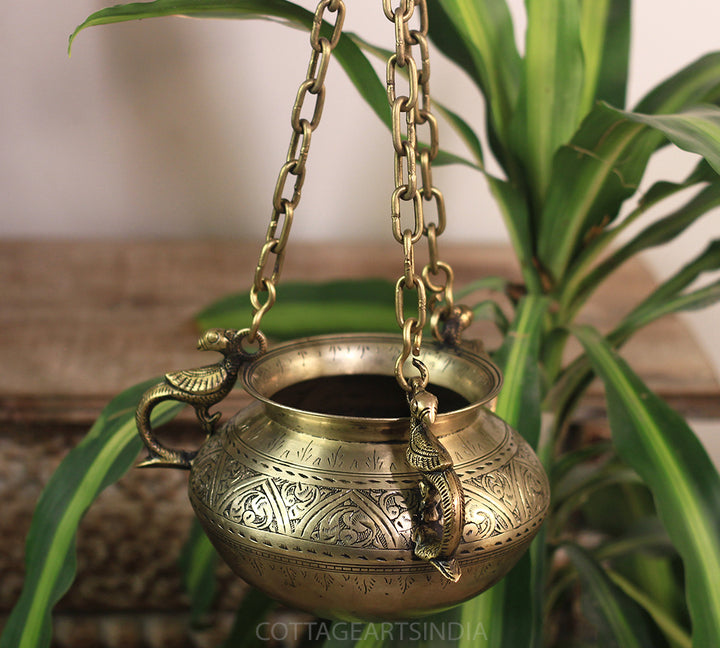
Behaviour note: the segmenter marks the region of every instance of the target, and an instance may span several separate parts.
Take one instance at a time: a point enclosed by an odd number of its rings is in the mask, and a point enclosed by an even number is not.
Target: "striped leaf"
[[[579,284],[574,294],[567,297],[575,308],[584,303],[599,285],[615,270],[625,262],[644,250],[667,243],[673,240],[699,219],[720,204],[720,182],[709,185],[684,205],[668,215],[652,223],[619,248],[587,274]],[[686,185],[675,185],[679,190],[684,189]]]
[[[567,313],[571,306],[576,310],[607,275],[597,270],[591,270],[593,264],[610,246],[618,237],[647,213],[652,208],[681,192],[698,184],[714,183],[718,176],[705,160],[701,160],[687,177],[682,182],[657,181],[638,199],[636,208],[631,212],[615,227],[600,231],[590,240],[565,274],[560,302],[561,309],[565,314],[565,321],[569,321],[571,315]],[[638,244],[643,237],[642,233],[637,235]],[[618,259],[614,264],[620,265],[622,261]],[[698,218],[703,214],[699,211]],[[591,280],[590,274],[595,275]],[[617,251],[610,255],[615,256]]]
[[[624,107],[627,87],[629,49],[630,41],[630,0],[581,0],[581,37],[585,66],[585,73],[581,114],[587,114],[596,100],[604,101],[620,108]]]
[[[340,280],[326,282],[285,282],[278,288],[278,301],[263,319],[263,331],[270,337],[279,339],[339,332],[365,331],[398,332],[394,306],[394,284],[384,279]],[[210,305],[196,316],[199,328],[221,327],[241,328],[252,319],[252,309],[247,292],[227,296]]]
[[[520,100],[512,121],[513,143],[517,155],[525,164],[528,181],[538,206],[542,204],[550,181],[555,152],[570,140],[584,115],[581,111],[584,77],[583,49],[580,36],[579,9],[578,0],[526,0],[528,23],[522,81],[519,93]]]
[[[81,443],[66,456],[47,484],[36,507],[26,544],[26,575],[23,591],[6,625],[0,641],[1,648],[35,648],[49,646],[51,637],[51,609],[72,584],[76,569],[76,535],[79,524],[85,512],[102,490],[122,477],[132,465],[142,446],[135,424],[134,413],[140,397],[157,379],[135,386],[123,392],[109,403]],[[162,403],[154,409],[153,424],[158,425],[174,416],[184,405],[176,403]]]
[[[431,35],[434,43],[452,59],[457,61],[469,72],[485,96],[488,108],[486,115],[490,143],[498,160],[509,173],[512,164],[509,158],[509,133],[510,119],[515,109],[521,74],[520,59],[515,42],[512,18],[505,0],[486,0],[479,2],[472,0],[429,0],[428,5],[432,22]]]
[[[618,114],[633,122],[646,125],[662,133],[670,141],[683,150],[701,155],[713,168],[716,172],[720,174],[720,108],[712,105],[708,105],[675,114],[649,115],[618,110]]]
[[[542,584],[544,569],[544,550],[542,533],[535,542],[540,549],[531,550],[500,583],[462,606],[462,626],[467,627],[484,627],[488,635],[488,646],[492,648],[511,648],[536,646],[542,635],[541,599],[531,584]],[[540,338],[550,300],[539,296],[528,296],[520,302],[512,330],[495,357],[504,374],[504,385],[497,402],[496,413],[524,436],[536,448],[540,435],[540,413],[541,385],[539,368]],[[470,648],[475,645],[471,638],[460,641],[460,648]]]
[[[700,104],[717,102],[720,97],[720,52],[704,57],[688,66],[659,86],[640,102],[632,114],[602,104],[596,105],[566,147],[562,147],[555,156],[549,189],[540,219],[538,235],[538,256],[542,265],[556,280],[564,274],[574,256],[582,250],[586,236],[593,228],[602,227],[615,219],[623,202],[636,191],[651,155],[671,136],[687,150],[711,156],[714,162],[718,155],[714,111],[689,111]],[[643,118],[649,115],[670,115],[677,112],[675,119],[664,118],[653,124]]]
[[[700,648],[713,645],[720,634],[720,476],[700,443],[682,417],[651,392],[595,330],[586,326],[573,329],[583,345],[596,372],[604,383],[613,438],[619,453],[639,474],[653,493],[659,515],[684,563],[686,594],[693,630],[693,646]]]

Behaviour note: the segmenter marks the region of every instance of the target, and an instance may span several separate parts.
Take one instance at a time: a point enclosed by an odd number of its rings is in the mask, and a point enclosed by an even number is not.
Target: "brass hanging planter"
[[[396,51],[388,61],[388,97],[392,107],[395,168],[391,210],[393,237],[403,246],[404,270],[396,285],[395,306],[401,337],[372,334],[348,334],[302,339],[269,350],[259,327],[263,316],[273,304],[295,207],[299,202],[311,134],[320,122],[328,57],[339,40],[345,8],[342,0],[320,0],[311,34],[312,53],[307,79],[301,84],[292,116],[293,136],[275,191],[272,216],[249,296],[255,310],[251,327],[242,331],[211,329],[202,335],[198,348],[220,352],[224,358],[215,365],[171,373],[145,394],[137,410],[137,425],[150,454],[141,465],[190,468],[189,499],[209,538],[235,573],[282,602],[325,618],[362,619],[398,619],[431,613],[465,601],[495,584],[517,561],[541,526],[549,505],[549,485],[539,461],[526,442],[491,411],[503,379],[493,362],[461,343],[461,335],[472,319],[468,308],[453,304],[451,267],[438,259],[437,238],[446,227],[443,196],[432,184],[431,163],[437,152],[437,126],[430,112],[426,0],[402,0],[396,9],[383,0],[385,15],[395,23]],[[149,419],[154,406],[168,398],[192,404],[209,438],[197,452],[170,449],[157,440]],[[255,402],[218,427],[219,414],[208,411],[230,392],[238,378]],[[429,263],[416,275],[413,248],[422,238],[428,240]],[[325,11],[338,13],[330,39],[319,35]],[[415,126],[429,124],[430,148],[418,147]],[[395,76],[402,67],[409,77],[408,95],[399,95]],[[411,204],[413,228],[402,228],[401,203]],[[405,294],[414,293],[418,316],[405,317]],[[316,98],[311,121],[300,117],[308,93]],[[426,222],[422,203],[434,202],[438,223]],[[435,341],[422,344],[427,311]],[[291,199],[282,196],[289,175],[296,176]],[[412,59],[413,46],[422,54],[420,71]],[[417,8],[420,29],[408,27]],[[422,186],[417,183],[416,162],[420,162]],[[406,377],[411,363],[418,375]]]

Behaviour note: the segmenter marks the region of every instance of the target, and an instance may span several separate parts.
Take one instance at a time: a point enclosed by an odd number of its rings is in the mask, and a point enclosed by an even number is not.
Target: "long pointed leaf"
[[[560,302],[562,311],[567,310],[573,301],[576,309],[585,299],[598,283],[606,278],[598,272],[594,282],[587,277],[591,272],[592,265],[617,238],[649,210],[666,199],[697,184],[717,181],[717,175],[705,160],[701,160],[685,180],[678,182],[659,181],[653,184],[638,201],[637,207],[623,219],[621,223],[610,229],[606,229],[600,232],[590,240],[565,274]],[[578,297],[578,293],[582,293],[583,297]],[[570,321],[567,315],[565,321]]]
[[[635,107],[632,111],[643,114],[666,114],[680,111],[687,107],[705,103],[716,103],[720,98],[720,52],[714,52],[703,56],[685,67],[664,81],[646,95]]]
[[[583,606],[590,621],[594,623],[598,631],[598,638],[606,645],[615,645],[619,648],[659,648],[668,645],[649,615],[619,588],[615,585],[602,568],[585,549],[573,544],[564,544],[563,548],[577,569],[583,586]]]
[[[642,590],[616,572],[607,571],[609,578],[629,596],[646,610],[673,645],[679,648],[691,648],[692,644],[692,639],[686,630],[679,625],[671,615],[670,615],[649,596],[647,591]]]
[[[555,157],[550,187],[540,220],[538,239],[538,257],[544,268],[556,279],[562,276],[574,255],[582,248],[588,232],[615,219],[623,202],[636,191],[651,154],[667,141],[664,133],[636,120],[632,121],[622,112],[601,103],[593,109],[567,147],[561,148]],[[720,53],[714,53],[696,61],[659,86],[637,105],[635,113],[650,115],[678,113],[703,103],[716,103],[720,94]],[[701,154],[714,145],[716,133],[690,131],[693,124],[713,124],[712,118],[709,122],[691,118],[691,122],[682,126],[682,135],[691,139],[683,144]],[[708,155],[716,156],[717,152],[708,151]],[[666,131],[671,126],[665,121]]]
[[[513,142],[519,158],[526,162],[528,181],[538,206],[542,204],[550,179],[555,151],[570,140],[584,115],[581,107],[584,77],[583,53],[580,33],[578,0],[526,0],[528,19],[524,65],[519,105],[512,122]]]
[[[509,158],[509,125],[516,103],[520,77],[520,59],[515,43],[512,19],[505,0],[487,0],[480,2],[469,0],[429,0],[432,21],[437,21],[437,27],[431,27],[431,36],[438,47],[452,58],[466,64],[465,69],[475,69],[474,77],[485,97],[487,105],[486,113],[491,144],[498,160],[508,172],[512,164]],[[468,60],[472,60],[472,68],[467,67]]]
[[[47,484],[36,507],[26,544],[26,576],[23,591],[5,627],[0,643],[1,648],[34,648],[49,646],[51,631],[51,609],[73,582],[76,568],[75,548],[77,528],[85,512],[102,490],[119,479],[129,469],[139,453],[142,443],[137,432],[134,415],[141,394],[158,379],[134,386],[123,392],[109,403],[82,442],[66,456]],[[175,415],[184,405],[176,403],[161,403],[154,411],[153,424],[158,425]]]
[[[680,310],[698,308],[714,303],[714,295],[717,289],[717,283],[687,294],[681,292],[704,273],[717,271],[720,267],[720,239],[710,243],[704,251],[657,287],[649,296],[627,315],[609,337],[615,344],[625,341],[635,331],[664,315]]]
[[[596,371],[605,385],[612,434],[619,453],[641,476],[653,493],[659,514],[671,538],[682,558],[685,570],[686,594],[693,624],[693,646],[699,648],[712,645],[720,635],[720,477],[703,447],[682,418],[649,390],[597,332],[589,327],[580,327],[573,330],[582,343]]]
[[[282,339],[293,337],[340,332],[372,330],[376,331],[397,332],[393,298],[394,284],[382,279],[362,280],[341,280],[315,283],[295,282],[284,283],[279,289],[280,296],[276,305],[263,320],[263,329],[268,336]],[[246,293],[227,296],[207,307],[195,317],[201,329],[217,326],[240,328],[252,318],[252,308]],[[359,311],[363,317],[358,318]]]
[[[495,412],[522,434],[536,448],[539,439],[541,387],[539,370],[540,336],[550,300],[539,296],[527,296],[519,305],[513,328],[495,358],[504,373],[504,386],[498,398]],[[531,585],[537,574],[543,572],[544,547],[534,555],[527,554],[505,579],[488,591],[463,605],[462,622],[464,626],[486,628],[488,633],[488,645],[493,648],[514,648],[518,646],[533,646],[542,634],[539,602]],[[472,641],[460,642],[460,648],[470,648]]]
[[[534,231],[528,206],[522,195],[510,183],[488,176],[489,187],[498,204],[513,247],[520,263],[522,275],[529,291],[539,293],[542,289],[542,282],[534,262]]]
[[[720,204],[720,182],[708,186],[686,204],[667,216],[655,222],[637,234],[629,241],[612,253],[609,257],[599,264],[583,279],[570,299],[575,307],[585,302],[595,289],[615,270],[628,260],[644,250],[661,245],[673,240],[701,217]]]
[[[649,126],[663,133],[667,139],[683,150],[701,155],[714,168],[716,172],[720,173],[720,107],[707,105],[703,107],[675,114],[651,115],[619,111],[623,115],[629,120]]]
[[[582,113],[587,114],[596,100],[605,101],[621,109],[625,104],[628,76],[628,65],[630,38],[630,0],[582,0],[581,19],[581,33],[585,63],[585,75],[582,106]]]
[[[191,625],[200,625],[211,608],[215,598],[216,590],[216,569],[219,557],[196,518],[192,522],[190,533],[182,549],[179,561],[184,588],[190,598],[191,608]]]

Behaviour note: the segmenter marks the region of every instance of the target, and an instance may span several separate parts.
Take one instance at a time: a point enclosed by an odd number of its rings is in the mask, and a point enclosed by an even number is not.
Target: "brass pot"
[[[406,462],[409,422],[404,394],[394,380],[394,362],[400,345],[397,337],[363,334],[308,338],[277,347],[244,368],[243,386],[257,401],[234,416],[206,441],[193,460],[189,483],[190,501],[207,535],[236,574],[286,604],[326,618],[361,619],[397,619],[430,613],[465,601],[499,581],[519,559],[539,529],[549,505],[549,485],[537,457],[523,439],[489,409],[501,386],[500,372],[488,359],[465,350],[426,345],[420,355],[434,382],[427,388],[439,398],[440,410],[432,430],[452,458],[464,492],[465,521],[456,557],[463,576],[456,582],[448,581],[436,568],[414,555],[412,531],[419,504],[419,475]]]

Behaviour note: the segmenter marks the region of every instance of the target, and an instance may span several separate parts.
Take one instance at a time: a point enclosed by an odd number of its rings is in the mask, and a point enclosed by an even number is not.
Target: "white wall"
[[[0,143],[0,237],[178,237],[247,236],[261,240],[266,230],[271,192],[288,144],[290,109],[298,84],[304,77],[309,48],[307,34],[268,23],[163,19],[89,29],[78,37],[71,60],[65,54],[68,34],[86,15],[107,3],[96,0],[27,0],[5,4],[0,29]],[[297,239],[350,237],[386,240],[390,237],[387,203],[391,185],[391,152],[388,134],[367,109],[336,65],[330,72],[325,117],[313,140],[309,174],[292,235]],[[711,0],[671,0],[635,0],[630,101],[634,101],[657,82],[704,52],[719,49],[720,2]],[[463,167],[437,169],[434,182],[445,192],[450,212],[446,240],[506,240],[502,223],[479,175]],[[474,124],[482,124],[482,103],[463,75],[433,55],[432,91]],[[676,246],[646,256],[658,275],[665,275],[713,236],[720,236],[720,221],[716,212],[694,227]],[[380,0],[348,0],[347,28],[363,33],[370,40],[389,47],[394,32],[382,13]],[[720,306],[689,319],[720,368],[720,347],[714,332],[720,320]],[[646,180],[680,178],[693,162],[689,155],[663,155]],[[518,36],[522,36],[522,0],[510,1],[518,20]],[[448,128],[442,131],[443,147],[460,150]]]

